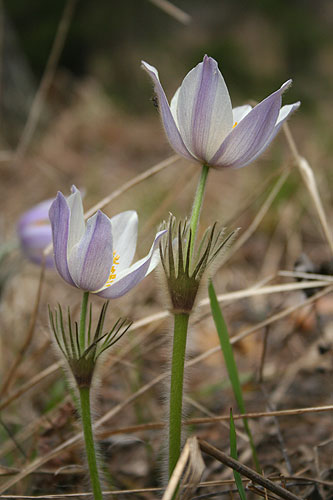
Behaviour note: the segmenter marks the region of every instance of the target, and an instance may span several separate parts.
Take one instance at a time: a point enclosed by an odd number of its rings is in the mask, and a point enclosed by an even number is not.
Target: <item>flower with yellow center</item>
[[[67,199],[59,192],[50,209],[49,216],[51,221],[55,264],[58,271],[62,278],[70,284],[85,291],[89,291],[107,299],[120,297],[129,291],[154,269],[160,260],[157,250],[159,240],[166,231],[159,231],[156,236],[149,252],[144,258],[132,264],[136,248],[137,236],[138,217],[136,211],[125,211],[111,218],[99,211],[85,223],[84,219],[82,201],[80,192],[73,186],[72,193]]]
[[[200,63],[188,73],[169,104],[159,78],[157,69],[149,64],[143,61],[142,65],[153,81],[163,125],[170,144],[175,151],[182,156],[192,161],[218,168],[229,167],[242,167],[254,161],[269,145],[280,129],[283,123],[299,106],[299,102],[281,107],[281,100],[283,92],[290,86],[291,80],[286,81],[282,86],[253,108],[249,105],[232,108],[229,92],[216,61],[206,55]]]

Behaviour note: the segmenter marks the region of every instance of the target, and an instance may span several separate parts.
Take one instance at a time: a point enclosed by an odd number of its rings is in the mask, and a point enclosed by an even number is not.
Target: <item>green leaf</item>
[[[230,407],[230,451],[231,457],[235,459],[236,460],[238,460],[238,458],[236,432],[233,417],[232,410]],[[235,470],[233,470],[235,481],[240,497],[242,500],[246,500],[246,495],[240,473]]]
[[[210,281],[208,288],[209,295],[212,314],[220,341],[222,351],[225,361],[227,370],[237,404],[241,414],[246,413],[242,392],[237,366],[235,361],[227,327],[218,302],[213,283]],[[254,463],[257,471],[261,474],[261,469],[259,463],[251,432],[246,418],[244,418],[243,422],[245,430],[249,438]]]

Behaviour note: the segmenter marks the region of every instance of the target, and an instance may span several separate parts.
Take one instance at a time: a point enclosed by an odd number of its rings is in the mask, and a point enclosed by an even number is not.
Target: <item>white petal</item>
[[[233,108],[233,115],[234,127],[236,123],[237,124],[251,111],[252,107],[253,106],[247,105],[244,105],[240,106]]]
[[[178,97],[179,97],[180,87],[179,87],[171,100],[170,105],[170,109],[173,117],[178,128],[179,129],[178,119],[177,115]]]
[[[160,238],[165,234],[166,230],[164,230],[157,233],[153,244],[148,255],[131,266],[118,275],[114,282],[109,287],[105,287],[96,293],[102,297],[109,299],[117,298],[125,294],[140,282],[154,269],[158,263],[158,259],[156,259],[156,251],[158,244]],[[152,260],[155,262],[152,264]]]
[[[67,248],[67,255],[69,256],[72,248],[82,237],[85,231],[85,224],[81,193],[74,185],[72,188],[72,193],[67,199],[67,203],[70,209],[69,232]]]
[[[116,272],[117,274],[130,266],[134,257],[136,248],[138,227],[138,216],[136,211],[125,211],[111,218],[112,233],[113,239],[113,247],[115,254],[119,256],[119,263],[116,267]]]

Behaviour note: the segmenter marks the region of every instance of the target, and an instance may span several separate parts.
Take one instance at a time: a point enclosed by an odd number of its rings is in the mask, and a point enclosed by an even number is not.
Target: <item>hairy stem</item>
[[[190,255],[192,255],[194,246],[197,229],[204,195],[207,178],[208,177],[209,167],[205,163],[202,167],[201,174],[198,184],[193,204],[191,217],[190,222],[190,227],[192,234],[190,246]]]
[[[94,496],[94,500],[103,500],[103,497],[100,483],[97,464],[95,447],[92,429],[91,413],[90,404],[90,387],[83,387],[79,389],[81,410],[81,414],[87,459],[90,477],[91,484]]]
[[[79,341],[80,349],[81,353],[83,353],[86,347],[85,343],[85,337],[87,309],[88,301],[89,297],[89,293],[88,291],[83,293],[82,303],[81,308],[80,327],[79,334]]]
[[[185,355],[187,334],[189,318],[189,314],[185,313],[178,313],[174,315],[174,330],[171,375],[170,396],[169,421],[169,476],[170,478],[180,455],[181,443],[182,411],[183,384]]]

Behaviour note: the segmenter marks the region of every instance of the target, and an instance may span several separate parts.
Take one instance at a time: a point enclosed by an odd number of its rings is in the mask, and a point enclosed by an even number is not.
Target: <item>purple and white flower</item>
[[[41,266],[44,258],[43,250],[52,242],[52,234],[50,222],[48,215],[49,210],[54,199],[48,199],[38,204],[23,214],[19,220],[17,227],[17,232],[23,254],[32,262]],[[45,263],[46,267],[54,267],[54,260],[52,255],[45,256]]]
[[[277,90],[253,108],[249,105],[232,108],[228,90],[216,61],[206,55],[200,63],[188,73],[169,104],[159,78],[157,69],[142,60],[142,66],[148,73],[153,81],[158,100],[161,117],[167,137],[173,149],[179,154],[187,159],[218,168],[229,167],[239,168],[248,164],[257,158],[269,145],[280,129],[283,123],[299,106],[300,102],[281,107],[281,96],[291,83],[290,79]]]
[[[99,211],[85,222],[81,194],[73,185],[71,195],[66,199],[62,193],[58,192],[57,196],[50,209],[49,213],[52,229],[55,264],[59,273],[66,282],[85,291],[89,291],[107,299],[117,298],[127,293],[155,268],[159,261],[159,257],[157,249],[159,240],[166,231],[161,231],[157,233],[149,253],[142,259],[132,264],[136,248],[137,236],[138,217],[136,211],[125,211],[111,218]]]

